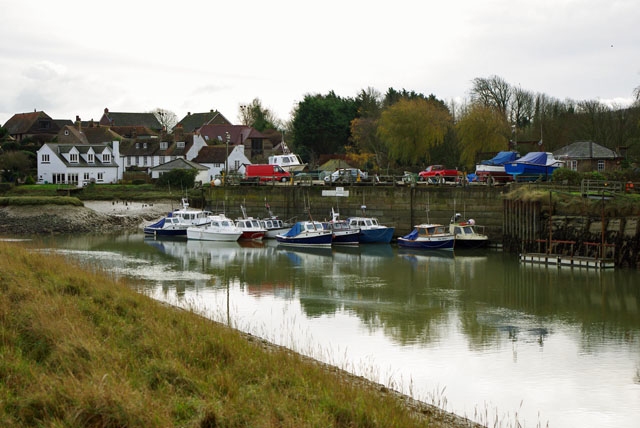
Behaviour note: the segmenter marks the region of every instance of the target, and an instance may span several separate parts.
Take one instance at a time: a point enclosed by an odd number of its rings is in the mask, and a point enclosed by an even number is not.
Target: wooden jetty
[[[522,253],[519,260],[523,263],[550,265],[555,265],[558,267],[575,267],[582,268],[605,269],[615,268],[615,264],[613,259],[606,259],[581,256],[575,256],[559,254],[533,253]]]

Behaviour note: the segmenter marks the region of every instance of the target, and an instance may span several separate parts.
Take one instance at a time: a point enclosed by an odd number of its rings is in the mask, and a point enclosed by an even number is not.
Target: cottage
[[[171,171],[177,169],[185,169],[190,170],[194,169],[198,171],[195,180],[197,182],[204,182],[208,180],[207,174],[208,168],[195,162],[180,158],[157,166],[150,169],[152,178],[156,179],[160,177],[163,173]]]
[[[201,149],[194,161],[208,168],[208,181],[213,181],[217,176],[222,175],[225,169],[225,161],[227,153],[227,147],[224,145],[208,146]],[[244,146],[239,145],[229,147],[228,168],[230,173],[237,173],[244,174],[246,165],[251,164],[250,160],[245,156]]]
[[[73,124],[70,120],[55,120],[42,111],[34,111],[34,112],[14,114],[4,125],[10,136],[14,138],[17,142],[21,142],[24,138],[34,138],[40,141],[51,141],[59,131],[62,126]]]
[[[57,139],[58,143],[75,145],[78,144],[102,144],[121,139],[121,136],[107,127],[94,126],[92,127],[85,127],[81,126],[81,122],[78,120],[75,125],[68,125],[63,127],[57,135]]]
[[[554,158],[565,161],[566,167],[574,171],[585,172],[590,172],[594,171],[601,172],[620,169],[620,165],[622,157],[612,150],[590,141],[584,142],[576,142],[563,147],[553,152]]]
[[[123,170],[118,162],[119,156],[119,141],[114,141],[110,143],[93,145],[89,144],[73,145],[54,143],[46,143],[37,151],[38,184],[50,183],[59,184],[74,184],[78,186],[83,186],[91,182],[102,183],[115,183],[122,178]]]
[[[204,141],[188,138],[187,141],[177,141],[173,142],[165,141],[158,141],[158,139],[137,139],[133,141],[122,142],[120,153],[122,160],[122,165],[128,170],[146,170],[148,173],[150,168],[178,159],[185,159],[191,161],[197,156],[201,148],[207,145]]]

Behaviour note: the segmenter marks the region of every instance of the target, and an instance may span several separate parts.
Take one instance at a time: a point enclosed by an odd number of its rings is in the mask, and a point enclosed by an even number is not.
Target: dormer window
[[[147,149],[147,143],[145,143],[147,142],[143,143],[143,148],[146,149]]]
[[[138,143],[136,143],[135,146],[136,149],[139,149],[140,148],[140,144]]]
[[[185,146],[185,142],[183,141],[181,142],[177,142],[176,144],[177,148],[184,148]]]
[[[72,163],[77,163],[78,161],[78,154],[76,153],[70,153],[69,157],[69,161]]]
[[[93,153],[89,153],[87,156],[87,162],[92,163],[94,162],[94,155]]]
[[[42,163],[50,163],[50,158],[49,154],[42,154]]]
[[[160,149],[162,150],[166,150],[168,147],[168,142],[160,142]]]
[[[103,153],[102,159],[103,157],[103,163],[110,163],[111,161],[111,155],[108,153]]]

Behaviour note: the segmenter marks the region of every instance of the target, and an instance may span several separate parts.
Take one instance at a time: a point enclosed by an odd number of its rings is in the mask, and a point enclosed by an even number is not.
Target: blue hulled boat
[[[187,236],[187,228],[190,226],[180,221],[179,217],[172,217],[171,214],[169,216],[162,219],[156,223],[145,227],[143,232],[148,235],[161,236]]]
[[[277,242],[282,245],[307,246],[331,246],[332,240],[332,231],[324,229],[322,223],[318,222],[305,221],[303,222],[297,222],[287,233],[276,236]]]
[[[505,172],[513,177],[514,181],[531,181],[539,179],[546,180],[550,180],[554,170],[564,165],[563,161],[555,159],[552,153],[548,152],[531,152],[513,162],[505,163]]]
[[[347,220],[350,228],[360,230],[358,237],[360,243],[380,243],[389,244],[393,236],[395,229],[391,227],[384,226],[379,224],[376,218],[364,217],[352,217]]]
[[[398,238],[398,246],[402,248],[410,248],[432,250],[453,250],[454,246],[454,235],[446,231],[445,226],[437,224],[421,224],[416,226],[411,233],[402,237]]]
[[[339,220],[339,214],[332,208],[331,212],[332,220],[328,222],[323,223],[323,225],[326,229],[331,231],[333,236],[332,245],[359,245],[359,229],[355,228],[351,228],[346,220]]]

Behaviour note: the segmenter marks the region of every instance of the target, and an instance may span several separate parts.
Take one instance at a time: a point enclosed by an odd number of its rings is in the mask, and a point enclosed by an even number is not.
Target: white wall
[[[245,170],[244,165],[251,164],[250,160],[246,156],[244,152],[244,145],[239,145],[234,147],[232,151],[229,154],[228,163],[229,171],[244,174]],[[221,175],[224,171],[224,164],[201,163],[209,169],[207,173],[208,177],[206,181],[211,181],[215,179],[215,177]],[[239,169],[234,168],[237,160],[239,164]]]
[[[38,172],[37,183],[41,184],[48,183],[53,183],[54,174],[65,174],[64,181],[66,183],[70,182],[69,174],[78,174],[78,185],[81,186],[89,181],[93,179],[97,183],[115,183],[120,179],[119,172],[120,168],[117,166],[81,166],[75,167],[65,165],[52,148],[47,145],[43,145],[37,153],[37,168]],[[49,163],[42,163],[42,157],[45,153],[49,155]],[[99,173],[102,173],[102,180],[98,180]],[[85,174],[88,174],[88,178],[85,178]]]

